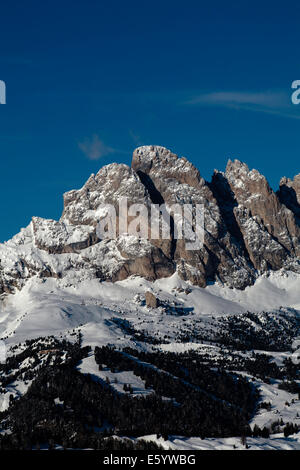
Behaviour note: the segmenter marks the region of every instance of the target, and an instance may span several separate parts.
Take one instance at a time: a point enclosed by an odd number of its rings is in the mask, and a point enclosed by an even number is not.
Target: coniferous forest
[[[215,437],[266,435],[270,431],[256,427],[252,432],[248,422],[259,407],[259,392],[248,379],[226,369],[224,364],[199,356],[195,351],[181,354],[156,351],[144,352],[131,348],[119,350],[112,346],[97,347],[92,352],[90,347],[82,347],[80,333],[75,343],[59,341],[53,337],[27,341],[22,351],[10,356],[4,364],[0,365],[0,385],[3,393],[6,385],[21,378],[29,384],[27,392],[19,398],[10,397],[10,407],[0,414],[1,429],[0,449],[29,449],[45,446],[51,449],[58,445],[64,448],[123,449],[154,449],[156,445],[142,440],[134,442],[123,437],[135,437],[156,434],[167,439],[168,435]],[[116,390],[111,381],[81,373],[76,367],[83,359],[93,354],[100,371],[104,369],[114,372],[130,371],[142,380],[150,393],[143,395],[135,395],[130,384],[125,384],[122,392]],[[259,374],[277,374],[284,380],[284,372],[271,366],[259,356],[250,362],[253,371]],[[238,367],[248,370],[247,360],[240,359]],[[296,432],[287,425],[286,433]]]

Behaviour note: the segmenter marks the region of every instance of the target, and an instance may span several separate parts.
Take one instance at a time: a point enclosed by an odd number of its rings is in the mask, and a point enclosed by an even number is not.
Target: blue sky
[[[7,83],[7,105],[0,105],[0,135],[1,179],[0,190],[1,212],[0,241],[6,240],[28,224],[32,215],[58,219],[62,210],[62,192],[81,187],[91,173],[113,161],[130,163],[133,149],[142,144],[163,145],[188,158],[197,166],[204,177],[209,180],[215,167],[224,171],[228,158],[238,158],[263,172],[276,190],[281,176],[292,176],[300,171],[300,106],[291,105],[291,82],[300,78],[299,46],[300,42],[300,6],[298,2],[240,1],[219,2],[185,1],[60,1],[48,2],[27,1],[1,2],[0,79]]]

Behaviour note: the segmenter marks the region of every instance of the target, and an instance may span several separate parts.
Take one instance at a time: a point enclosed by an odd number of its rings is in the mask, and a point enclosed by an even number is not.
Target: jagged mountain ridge
[[[279,192],[273,192],[264,176],[237,160],[229,161],[225,173],[215,171],[211,182],[205,181],[195,167],[185,158],[180,158],[164,147],[156,146],[143,146],[134,150],[131,168],[127,165],[113,163],[102,168],[96,175],[92,174],[81,189],[67,192],[64,196],[64,209],[61,219],[57,221],[33,217],[31,223],[11,240],[0,245],[0,294],[11,293],[20,288],[32,276],[61,278],[70,283],[85,279],[122,280],[132,275],[138,275],[150,280],[171,276],[176,270],[181,278],[204,288],[210,282],[219,281],[240,290],[252,284],[259,275],[270,270],[284,269],[300,272],[299,254],[300,250],[300,174],[293,179],[281,178]],[[205,238],[203,247],[196,251],[187,251],[183,240],[175,240],[173,235],[169,240],[148,240],[122,235],[113,240],[99,240],[95,229],[101,215],[100,204],[111,203],[116,207],[118,217],[118,200],[124,196],[128,198],[128,204],[141,203],[150,208],[150,204],[205,204]]]

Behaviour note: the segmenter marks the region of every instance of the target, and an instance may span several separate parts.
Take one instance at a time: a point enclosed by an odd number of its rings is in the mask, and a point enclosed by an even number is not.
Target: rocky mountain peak
[[[64,209],[61,219],[57,221],[33,217],[31,224],[7,243],[0,245],[0,294],[22,287],[31,276],[60,278],[64,282],[73,284],[82,279],[98,279],[112,282],[136,275],[152,280],[172,275],[176,271],[184,279],[205,288],[208,283],[217,281],[240,289],[252,284],[263,271],[283,269],[300,271],[300,174],[293,179],[282,178],[279,192],[274,193],[265,177],[239,160],[229,160],[225,172],[215,171],[211,183],[205,181],[196,167],[184,157],[180,158],[169,149],[159,146],[141,146],[133,152],[132,165],[112,163],[101,168],[97,174],[92,174],[81,189],[67,192],[64,196]],[[102,204],[113,204],[119,221],[118,203],[121,197],[126,197],[129,205],[134,203],[143,204],[149,209],[152,203],[167,205],[201,204],[204,211],[205,234],[203,246],[196,250],[186,250],[185,240],[175,238],[171,215],[171,231],[169,239],[144,239],[117,233],[116,240],[99,239],[96,233],[96,227],[103,214]]]
[[[80,225],[85,224],[96,225],[99,220],[100,213],[98,210],[101,204],[112,204],[118,207],[118,202],[121,197],[127,197],[130,203],[149,203],[149,197],[146,189],[133,169],[124,164],[112,163],[101,168],[97,174],[91,176],[80,190],[73,190],[64,194],[64,208],[61,220],[71,224]]]
[[[226,173],[231,172],[236,172],[249,173],[249,168],[247,164],[243,162],[238,159],[233,159],[235,160],[228,159],[228,160],[226,168]]]
[[[201,178],[199,170],[190,162],[184,157],[179,157],[168,149],[160,146],[143,146],[138,148],[133,152],[132,165],[131,165],[133,169],[141,174],[145,174],[150,176],[155,179],[161,177],[178,181],[180,183],[195,187],[204,184],[204,180]]]
[[[277,266],[282,264],[282,255],[286,260],[293,252],[298,254],[299,248],[299,227],[295,217],[295,213],[290,210],[287,205],[283,204],[278,194],[274,193],[265,177],[256,170],[249,170],[247,165],[235,160],[227,165],[225,174],[237,205],[243,211],[235,210],[235,217],[239,224],[243,225],[239,216],[242,211],[245,214],[244,207],[248,210],[249,215],[255,219],[255,222],[259,224],[255,230],[267,231],[278,245],[278,249],[281,253],[280,258],[280,262],[275,264]],[[256,256],[253,252],[252,259]],[[246,221],[244,215],[242,220]],[[257,240],[261,237],[257,235]],[[247,221],[250,217],[246,217]]]
[[[300,174],[296,174],[293,179],[285,177],[281,178],[279,190],[277,194],[281,202],[295,214],[300,219]]]
[[[253,196],[256,194],[266,197],[272,193],[272,191],[265,177],[259,173],[256,169],[249,170],[248,165],[236,159],[233,161],[229,160],[227,164],[225,175],[232,189],[236,194],[239,198],[241,202],[251,196]]]
[[[280,191],[289,188],[290,190],[290,194],[292,194],[294,190],[294,195],[297,200],[298,203],[300,203],[300,174],[296,174],[298,175],[295,175],[293,179],[292,179],[285,177],[281,178],[280,183]]]

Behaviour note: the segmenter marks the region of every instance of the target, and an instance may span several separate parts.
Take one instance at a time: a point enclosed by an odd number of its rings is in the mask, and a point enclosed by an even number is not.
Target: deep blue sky
[[[97,172],[102,165],[115,161],[129,163],[133,149],[139,144],[154,144],[163,145],[193,161],[206,179],[210,179],[214,167],[224,171],[228,158],[236,157],[257,168],[267,176],[275,190],[281,175],[292,176],[300,171],[300,107],[290,103],[292,81],[300,78],[299,46],[300,42],[300,6],[298,2],[242,1],[217,2],[185,1],[67,1],[53,2],[19,1],[1,3],[0,56],[0,78],[7,84],[7,105],[0,105],[1,211],[0,241],[6,240],[28,223],[33,215],[58,219],[62,209],[62,192],[81,187],[91,172]]]

